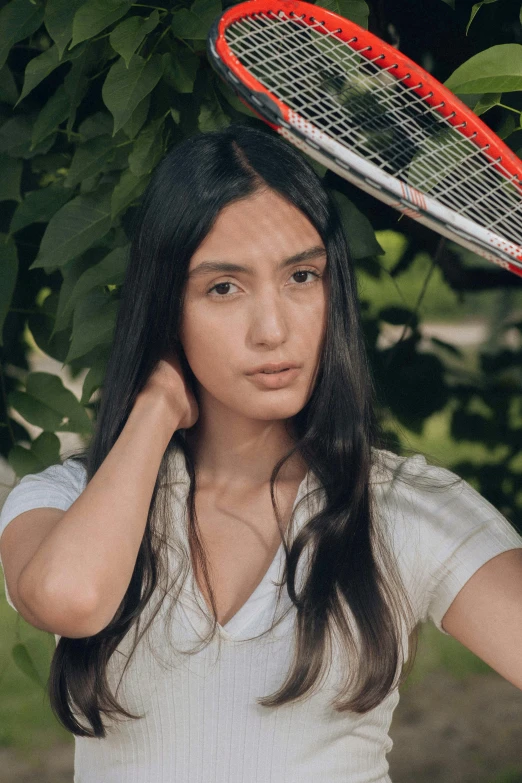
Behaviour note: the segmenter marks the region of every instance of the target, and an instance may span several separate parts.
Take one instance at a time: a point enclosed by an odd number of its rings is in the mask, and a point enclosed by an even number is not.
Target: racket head
[[[260,119],[311,157],[380,200],[507,270],[522,276],[522,162],[490,128],[447,88],[409,58],[359,25],[319,6],[297,0],[247,0],[228,9],[213,21],[207,40],[207,49],[210,62],[219,75]],[[301,95],[302,106],[291,94],[292,83],[286,87],[282,78],[274,88],[270,63],[256,63],[256,40],[263,46],[280,45],[289,64],[295,56],[288,48],[292,34],[292,44],[298,51],[300,27],[307,36],[312,31],[313,40],[304,42],[313,57],[324,38],[334,42],[336,50],[358,59],[362,73],[371,68],[371,78],[388,80],[388,86],[399,85],[403,96],[416,96],[412,107],[423,106],[423,116],[449,133],[454,150],[461,144],[470,160],[474,157],[478,174],[472,170],[469,180],[450,182],[446,193],[440,192],[435,197],[419,183],[412,184],[406,176],[397,176],[384,157],[377,166],[366,149],[327,129],[326,118],[318,114],[313,119]],[[503,215],[495,231],[489,228],[488,209]],[[481,215],[477,205],[488,189],[494,194]],[[461,209],[454,209],[447,195],[459,188]],[[483,167],[483,192],[475,197],[478,185],[470,183],[480,174]],[[240,41],[238,30],[251,39],[252,56]],[[389,113],[392,123],[401,116],[401,103]],[[408,115],[405,103],[404,116],[416,135],[421,135]],[[322,48],[318,62],[334,62]],[[474,218],[465,215],[468,202],[478,215]],[[443,149],[439,159],[444,162],[448,153]],[[278,25],[277,36],[267,41]],[[428,126],[426,137],[433,133]],[[281,20],[288,26],[281,29]]]

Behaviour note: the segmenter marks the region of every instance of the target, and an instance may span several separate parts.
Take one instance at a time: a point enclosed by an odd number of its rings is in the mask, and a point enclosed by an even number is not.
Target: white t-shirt
[[[292,659],[295,610],[284,587],[279,606],[274,581],[281,577],[285,551],[281,545],[267,573],[250,598],[224,627],[219,626],[219,638],[192,655],[175,655],[170,644],[161,644],[164,614],[160,611],[151,628],[154,655],[145,640],[141,640],[118,688],[117,699],[134,714],[144,714],[145,718],[110,724],[106,739],[75,738],[75,783],[314,783],[391,783],[386,756],[393,744],[387,733],[400,696],[397,687],[378,706],[364,715],[336,712],[331,704],[345,675],[334,663],[319,690],[300,701],[273,708],[262,707],[255,699],[274,693],[283,683]],[[376,451],[380,464],[372,473],[376,518],[388,538],[415,613],[416,622],[430,620],[445,634],[440,622],[458,592],[479,567],[502,551],[522,547],[522,537],[490,503],[464,481],[443,490],[391,481],[391,470],[398,469],[424,481],[457,479],[452,472],[428,465],[420,454],[406,460],[388,452]],[[14,516],[36,507],[56,507],[66,511],[85,487],[85,472],[79,463],[69,460],[23,478],[9,494],[0,513],[0,534]],[[209,614],[191,571],[174,607],[170,636],[176,649],[191,650],[208,628]],[[189,480],[181,450],[172,457],[181,482],[171,496],[183,546],[188,546],[186,496]],[[114,693],[130,645],[131,630],[109,660],[108,677]],[[298,507],[292,537],[323,503],[323,493]],[[321,486],[311,470],[300,484],[294,507],[310,488]],[[288,609],[283,619],[270,634],[248,640],[270,627]],[[303,557],[296,579],[302,578]]]

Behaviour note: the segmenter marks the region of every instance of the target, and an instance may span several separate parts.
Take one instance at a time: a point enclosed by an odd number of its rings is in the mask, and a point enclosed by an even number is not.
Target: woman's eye
[[[313,284],[315,280],[321,278],[320,274],[311,270],[304,269],[300,270],[296,270],[291,277],[311,275],[315,278],[314,280],[303,282],[302,277],[300,281],[296,281],[299,287],[304,287],[307,285]],[[236,285],[230,282],[222,282],[217,284],[216,284],[207,291],[207,294],[211,294],[215,289],[217,296],[212,298],[228,298],[227,295],[230,291],[223,291],[223,287],[228,287]],[[217,290],[221,288],[221,292]]]
[[[311,270],[301,269],[303,270],[297,270],[297,271],[293,273],[292,277],[295,277],[297,275],[311,275],[315,278],[317,279],[321,277],[321,275]],[[309,284],[314,282],[314,280],[310,281],[304,284]]]

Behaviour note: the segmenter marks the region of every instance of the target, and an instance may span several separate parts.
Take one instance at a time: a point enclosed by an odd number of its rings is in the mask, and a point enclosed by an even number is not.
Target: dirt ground
[[[394,746],[388,757],[392,783],[522,783],[522,692],[495,673],[471,675],[464,680],[459,680],[441,670],[426,674],[421,686],[412,686],[404,691],[394,714],[390,733]],[[51,747],[44,752],[40,751],[31,765],[9,749],[0,749],[0,783],[73,783],[73,743]]]
[[[394,746],[388,757],[392,783],[522,783],[522,692],[495,672],[469,675],[465,680],[460,680],[443,671],[435,671],[426,675],[420,686],[405,691],[394,714],[390,733]]]

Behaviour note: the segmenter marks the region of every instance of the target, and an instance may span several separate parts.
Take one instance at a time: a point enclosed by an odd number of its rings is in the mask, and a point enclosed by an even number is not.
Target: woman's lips
[[[259,385],[269,388],[276,389],[284,387],[293,381],[299,373],[301,368],[295,367],[277,372],[259,372],[248,376]]]

